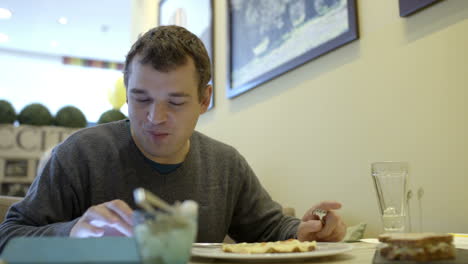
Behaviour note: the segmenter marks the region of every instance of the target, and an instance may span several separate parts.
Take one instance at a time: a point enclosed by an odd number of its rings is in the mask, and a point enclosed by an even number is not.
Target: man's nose
[[[162,103],[154,103],[150,109],[148,113],[148,121],[149,121],[154,124],[159,124],[165,122],[167,119],[167,110],[166,106]]]

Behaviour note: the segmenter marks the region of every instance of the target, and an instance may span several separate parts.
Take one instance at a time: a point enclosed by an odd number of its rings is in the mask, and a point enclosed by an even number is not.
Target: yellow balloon
[[[114,87],[110,87],[112,88],[108,90],[108,100],[111,104],[113,108],[114,109],[118,110],[125,104],[126,100],[126,90],[123,78],[123,76],[120,76],[115,83]]]

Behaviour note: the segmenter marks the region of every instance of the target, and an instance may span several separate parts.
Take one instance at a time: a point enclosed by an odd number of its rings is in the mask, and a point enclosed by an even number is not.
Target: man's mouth
[[[168,135],[168,133],[151,133],[156,136],[161,136]]]
[[[168,134],[170,133],[164,132],[155,132],[149,131],[147,132],[153,139],[160,140],[165,138],[170,135]]]

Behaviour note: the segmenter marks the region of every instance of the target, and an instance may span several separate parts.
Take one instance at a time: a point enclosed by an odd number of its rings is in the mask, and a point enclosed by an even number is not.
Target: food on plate
[[[270,242],[247,243],[227,244],[223,244],[222,249],[225,252],[233,253],[250,254],[275,253],[307,252],[315,250],[317,246],[315,241],[306,242],[302,242],[296,239],[289,239],[289,240]]]
[[[394,260],[430,261],[455,258],[455,249],[452,243],[453,241],[453,236],[449,234],[429,233],[394,233],[390,234],[383,234],[379,236],[379,241],[386,244],[380,249],[380,254],[387,259]]]

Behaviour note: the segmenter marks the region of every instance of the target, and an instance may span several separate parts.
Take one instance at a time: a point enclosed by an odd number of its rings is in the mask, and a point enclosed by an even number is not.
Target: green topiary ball
[[[73,106],[67,106],[62,108],[57,112],[57,113],[55,117],[55,125],[60,126],[74,128],[79,128],[86,127],[87,123],[86,117],[85,116],[80,109],[77,108]]]
[[[0,100],[0,124],[13,124],[17,117],[14,107],[7,101],[5,100]]]
[[[54,120],[49,110],[43,105],[38,103],[34,103],[26,106],[22,109],[18,116],[18,120],[20,124],[25,125],[45,126],[49,125],[53,125]]]
[[[118,110],[114,109],[113,109],[105,112],[101,115],[98,121],[98,124],[108,123],[109,122],[121,120],[127,118],[123,113]]]

